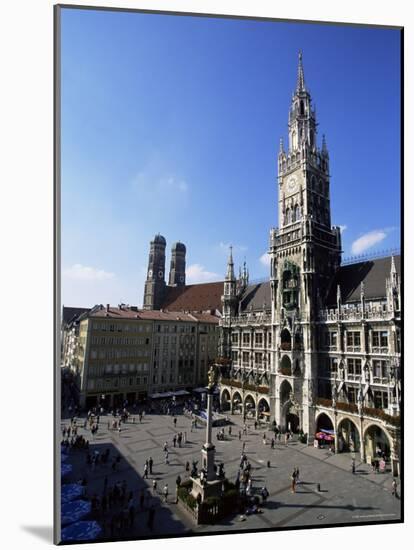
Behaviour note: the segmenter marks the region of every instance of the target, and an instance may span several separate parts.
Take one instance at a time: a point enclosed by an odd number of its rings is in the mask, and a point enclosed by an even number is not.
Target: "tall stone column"
[[[202,466],[206,474],[206,480],[209,481],[216,479],[214,467],[215,447],[212,442],[212,408],[213,388],[208,387],[207,392],[207,417],[206,436],[206,440],[202,448],[201,455],[202,453]]]

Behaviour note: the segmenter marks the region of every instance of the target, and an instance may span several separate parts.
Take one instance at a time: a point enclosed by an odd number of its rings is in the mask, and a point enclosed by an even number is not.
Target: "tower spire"
[[[299,54],[298,69],[297,86],[296,92],[301,92],[305,91],[304,70],[303,71],[302,56],[302,52],[300,49]]]
[[[232,248],[233,248],[230,244],[230,252],[227,264],[227,269],[226,280],[230,281],[234,281],[235,280],[234,269],[234,265],[232,253]]]

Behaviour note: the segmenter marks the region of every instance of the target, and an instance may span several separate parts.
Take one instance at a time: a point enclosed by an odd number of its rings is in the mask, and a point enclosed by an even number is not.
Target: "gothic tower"
[[[165,290],[165,259],[166,239],[158,233],[151,242],[150,245],[150,249],[147,276],[144,292],[144,298],[143,309],[152,310],[156,310],[160,309]]]
[[[232,317],[236,314],[238,301],[237,288],[237,281],[234,272],[234,265],[232,253],[232,248],[230,245],[230,251],[227,266],[227,270],[224,285],[224,293],[221,299],[223,306],[223,324],[222,322],[223,330],[221,334],[220,351],[220,355],[227,358],[231,358],[231,327]]]
[[[287,152],[281,139],[278,158],[278,193],[279,229],[271,229],[270,240],[271,268],[272,316],[274,351],[272,358],[272,368],[275,378],[276,422],[287,427],[290,422],[298,422],[305,432],[313,433],[311,408],[315,391],[317,346],[316,315],[329,289],[329,282],[340,264],[341,244],[339,227],[331,227],[329,156],[324,137],[320,149],[317,144],[317,121],[310,94],[306,87],[301,53],[300,52],[296,89],[293,95],[288,120],[289,143]]]
[[[186,261],[185,257],[186,253],[186,248],[184,244],[179,242],[173,244],[171,252],[171,260],[170,264],[169,285],[172,286],[185,286],[185,275]]]

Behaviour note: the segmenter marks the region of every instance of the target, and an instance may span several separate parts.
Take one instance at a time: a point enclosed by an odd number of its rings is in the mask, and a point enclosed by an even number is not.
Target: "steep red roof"
[[[167,287],[165,297],[162,306],[162,310],[177,311],[199,312],[211,310],[217,310],[222,311],[221,297],[224,289],[224,281],[217,282],[189,285],[182,287]]]
[[[109,308],[103,306],[101,307],[98,306],[90,312],[89,316],[95,318],[126,319],[154,320],[167,321],[182,321],[191,322],[200,321],[208,323],[218,323],[218,317],[208,314],[209,313],[203,314],[198,313],[194,314],[188,313],[184,313],[181,311],[168,311],[146,310],[140,310],[124,306],[122,308],[118,307],[109,306]]]

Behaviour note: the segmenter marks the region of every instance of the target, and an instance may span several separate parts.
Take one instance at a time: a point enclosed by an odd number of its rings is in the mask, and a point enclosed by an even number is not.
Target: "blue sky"
[[[270,228],[277,226],[277,154],[280,136],[286,139],[288,110],[296,81],[298,49],[302,49],[306,84],[316,105],[319,128],[319,143],[324,132],[330,155],[332,223],[343,226],[344,256],[400,246],[400,36],[398,30],[261,21],[218,19],[103,11],[62,9],[62,304],[76,306],[91,306],[96,303],[127,303],[141,305],[150,239],[159,231],[167,240],[167,273],[171,243],[180,239],[187,247],[187,279],[189,283],[223,279],[229,243],[233,243],[236,265],[246,258],[252,279],[268,275],[265,259]]]

